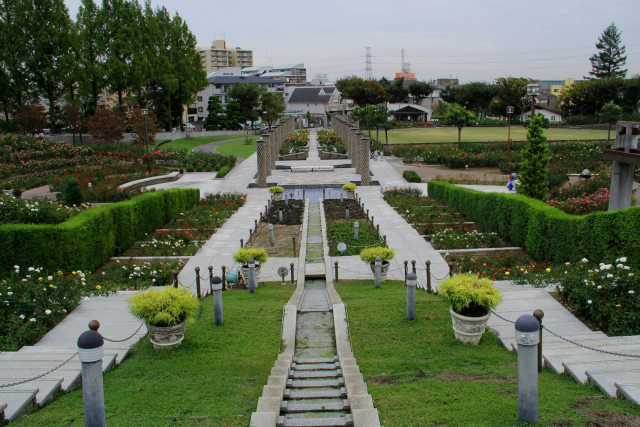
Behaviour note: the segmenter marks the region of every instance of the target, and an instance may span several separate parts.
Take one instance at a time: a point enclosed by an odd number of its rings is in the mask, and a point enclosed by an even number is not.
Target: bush
[[[63,203],[68,206],[78,206],[84,202],[84,197],[80,183],[77,179],[71,179],[67,181],[67,182],[62,193]]]
[[[89,209],[58,225],[7,224],[0,227],[0,271],[10,271],[13,265],[37,265],[49,270],[94,270],[112,256],[123,251],[146,233],[162,226],[169,220],[179,215],[180,211],[191,206],[199,200],[199,189],[177,189],[143,194],[130,200]]]
[[[227,165],[224,166],[218,170],[216,177],[218,178],[222,178],[226,176],[229,172],[230,171],[230,167]]]
[[[235,261],[245,265],[247,264],[249,260],[254,259],[254,261],[261,263],[266,262],[268,258],[268,254],[264,248],[243,248],[234,254],[233,258]]]
[[[583,258],[594,259],[614,259],[623,254],[628,254],[629,264],[635,268],[640,268],[640,207],[633,207],[623,210],[608,212],[597,212],[582,216],[569,215],[540,201],[518,194],[485,193],[436,181],[429,181],[428,187],[429,196],[444,203],[457,210],[470,221],[476,221],[485,229],[497,232],[504,239],[518,246],[523,246],[534,259],[557,262],[577,261]]]
[[[440,295],[451,304],[454,311],[459,314],[470,317],[480,317],[486,315],[489,311],[500,303],[501,297],[497,289],[491,280],[484,278],[479,278],[473,274],[466,273],[455,275],[440,283],[439,288]]]
[[[361,251],[360,256],[361,260],[367,263],[374,263],[376,260],[376,258],[380,258],[383,262],[389,260],[393,258],[395,254],[393,250],[394,249],[382,247],[373,247],[371,248],[366,248]]]
[[[354,191],[357,187],[358,186],[354,183],[351,182],[344,184],[341,188],[346,191]]]
[[[284,190],[284,188],[280,186],[274,186],[269,188],[269,192],[273,194],[280,193],[282,193]]]
[[[181,323],[194,315],[199,305],[197,298],[187,289],[180,289],[168,287],[161,290],[150,289],[150,290],[138,293],[129,298],[130,311],[135,316],[139,318],[148,324],[161,327],[174,326]]]
[[[410,182],[414,182],[418,183],[423,181],[421,178],[415,171],[411,170],[405,170],[403,173],[403,177],[406,181]]]

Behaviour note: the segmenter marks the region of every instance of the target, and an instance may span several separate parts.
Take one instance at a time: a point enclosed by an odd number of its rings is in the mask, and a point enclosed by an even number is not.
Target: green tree
[[[266,121],[270,128],[274,122],[276,122],[285,111],[286,107],[285,108],[284,98],[281,93],[273,92],[267,92],[262,94],[261,101],[261,120]]]
[[[545,198],[549,187],[548,180],[548,172],[547,168],[549,160],[548,149],[542,126],[542,120],[540,116],[535,116],[530,122],[527,135],[528,142],[522,150],[522,156],[523,160],[520,164],[520,169],[519,178],[521,183],[518,187],[520,192],[529,197],[542,200]]]
[[[622,68],[626,63],[625,46],[621,45],[621,35],[614,23],[611,23],[604,31],[598,39],[596,46],[598,52],[589,58],[592,65],[592,70],[588,73],[596,78],[625,77],[627,70]]]
[[[595,118],[603,106],[610,101],[619,102],[620,94],[624,94],[625,84],[625,80],[618,77],[611,77],[605,78],[579,81],[570,86],[561,97],[563,113],[568,116],[574,115],[587,116]],[[633,107],[629,106],[630,110]]]
[[[531,102],[526,92],[526,85],[532,82],[531,80],[523,77],[501,77],[496,80],[496,90],[495,101],[491,103],[492,114],[499,116],[505,116],[507,106],[514,106],[514,116],[519,116],[525,111],[531,110]]]
[[[413,99],[416,104],[421,104],[421,101],[431,95],[435,89],[435,87],[429,83],[421,81],[417,81],[410,84],[408,88],[409,92]]]
[[[363,107],[367,105],[376,105],[386,101],[388,95],[384,87],[377,80],[364,80],[360,77],[352,76],[340,79],[336,81],[336,85],[343,98],[350,99],[359,107]]]
[[[252,127],[254,122],[260,117],[260,108],[261,98],[264,93],[266,93],[266,89],[255,83],[235,83],[228,92],[228,96],[233,100],[237,101],[239,105],[239,110],[244,122],[250,121]]]
[[[24,104],[19,107],[15,117],[15,123],[18,130],[21,133],[34,135],[42,132],[46,125],[47,119],[44,107],[38,104],[36,105],[30,105]]]
[[[225,123],[224,127],[225,129],[234,130],[240,129],[242,125],[246,122],[241,110],[241,106],[239,102],[235,100],[231,100],[227,105],[225,109],[224,119]]]
[[[105,57],[104,53],[106,48],[104,44],[102,14],[100,14],[94,0],[83,0],[79,8],[75,25],[78,36],[77,55],[77,71],[79,96],[86,100],[85,105],[89,115],[93,114],[97,108],[99,98],[107,84],[105,72]]]
[[[357,108],[353,111],[352,116],[353,119],[359,122],[360,129],[369,129],[369,136],[371,136],[371,129],[375,127],[377,120],[377,107],[373,105],[365,105],[367,106]]]
[[[464,106],[482,116],[485,116],[488,109],[498,92],[498,88],[496,85],[483,82],[473,82],[462,85],[446,87],[441,95],[444,100],[449,103],[457,103]],[[504,110],[501,115],[505,114]]]
[[[447,112],[445,118],[446,123],[457,127],[458,131],[458,142],[459,148],[461,145],[461,134],[462,128],[471,124],[475,123],[476,119],[476,115],[472,112],[468,110],[464,107],[458,104],[449,104],[447,107]]]
[[[610,140],[610,136],[611,126],[617,122],[622,116],[622,108],[614,103],[613,102],[609,102],[603,106],[599,113],[599,117],[601,121],[608,124],[608,140]]]
[[[220,98],[216,96],[210,96],[208,100],[208,104],[207,108],[208,114],[205,120],[204,127],[208,130],[218,130],[224,128],[225,124],[224,110],[220,101]]]
[[[392,82],[387,79],[383,77],[379,82],[382,87],[386,90],[387,94],[387,101],[394,103],[402,103],[407,101],[409,96],[409,90],[404,87],[404,77],[395,78]]]

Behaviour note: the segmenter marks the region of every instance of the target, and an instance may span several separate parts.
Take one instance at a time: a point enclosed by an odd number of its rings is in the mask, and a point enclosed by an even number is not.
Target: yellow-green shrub
[[[497,306],[501,300],[501,296],[492,281],[486,278],[480,278],[473,274],[467,273],[455,275],[440,283],[439,288],[440,295],[451,304],[455,312],[464,316],[477,317],[487,314],[489,310]]]
[[[161,290],[150,289],[146,291],[139,292],[128,299],[131,313],[145,322],[152,325],[164,327],[177,325],[188,319],[194,315],[199,306],[197,298],[187,289],[179,289],[171,287],[167,287]]]
[[[369,248],[366,248],[361,251],[360,256],[361,260],[367,263],[374,263],[376,259],[380,257],[381,261],[387,261],[393,258],[395,254],[394,253],[393,249],[389,248],[381,247],[373,247]]]

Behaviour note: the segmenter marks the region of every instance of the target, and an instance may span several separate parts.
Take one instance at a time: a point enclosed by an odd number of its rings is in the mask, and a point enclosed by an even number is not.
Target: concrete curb
[[[128,182],[119,186],[118,185],[118,189],[130,189],[169,182],[173,182],[179,179],[184,175],[176,171],[166,175],[156,176]]]

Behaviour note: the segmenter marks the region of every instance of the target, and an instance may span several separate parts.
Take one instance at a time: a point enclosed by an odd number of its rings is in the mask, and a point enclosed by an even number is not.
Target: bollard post
[[[250,259],[248,263],[249,267],[249,288],[250,294],[254,294],[255,292],[255,273],[254,268],[255,270],[255,261],[254,259]]]
[[[338,273],[339,269],[338,265],[338,261],[336,261],[334,262],[335,276],[335,281],[339,281],[339,277]]]
[[[103,347],[104,341],[101,335],[97,331],[100,325],[97,320],[93,320],[88,323],[90,329],[82,333],[77,340],[78,353],[78,357],[81,362],[84,411],[85,427],[104,427],[106,424],[102,367]]]
[[[430,270],[431,262],[432,261],[428,260],[426,262],[425,260],[426,270],[427,290],[428,293],[432,293],[431,278],[431,272]]]
[[[408,261],[406,260],[404,260],[404,269],[405,281],[407,280],[408,268]]]
[[[179,271],[177,270],[172,270],[173,278],[173,285],[176,289],[177,288],[179,287],[178,278]]]
[[[412,273],[416,274],[416,260],[411,260],[412,269]]]
[[[284,198],[285,202],[285,206],[287,206],[288,208],[289,204],[289,199],[288,194],[285,194]]]
[[[415,297],[416,293],[417,277],[415,273],[408,273],[406,280],[407,293],[406,314],[406,320],[415,320]]]
[[[371,223],[373,226],[374,221],[374,217],[372,214],[371,219]]]
[[[377,224],[376,227],[378,238],[380,238],[380,232],[379,230],[380,224]]]
[[[200,272],[200,267],[196,266],[195,268],[196,282],[196,288],[197,296],[200,300],[201,296],[201,291]]]
[[[542,344],[543,346],[542,339],[543,329],[542,324],[542,320],[544,316],[544,312],[540,309],[538,309],[533,312],[533,316],[538,320],[540,326],[539,333],[538,356],[538,372],[542,372]]]
[[[273,247],[275,246],[274,233],[274,228],[273,224],[269,224],[269,242],[271,247]]]
[[[293,257],[294,255],[294,257],[298,256],[295,254],[297,253],[296,238],[294,235],[292,238]]]
[[[263,220],[263,214],[264,213],[260,212],[260,222],[264,221]]]
[[[374,273],[375,279],[375,288],[380,288],[381,286],[381,258],[377,257],[375,260],[375,275]]]
[[[340,205],[343,205],[344,203],[343,196],[343,192],[341,192],[340,195]]]
[[[223,287],[221,277],[215,276],[212,280],[212,286],[214,309],[214,321],[215,325],[223,325],[223,316],[222,295],[222,291]]]
[[[332,237],[332,250],[334,254],[336,253],[337,249],[336,237],[334,234]]]
[[[448,264],[449,266],[449,276],[453,276],[454,272],[453,273],[454,268],[454,264],[451,260]]]
[[[222,279],[223,291],[226,291],[227,286],[226,279],[226,268],[227,268],[224,264],[222,267],[221,265],[222,275]]]
[[[345,218],[348,222],[349,218],[349,209],[348,205],[345,209]]]
[[[383,243],[384,247],[387,247],[387,236],[385,235],[383,235]]]
[[[537,353],[536,348],[539,341],[539,331],[540,325],[537,319],[531,315],[522,315],[517,320],[515,324],[516,334],[516,339],[518,346],[517,366],[518,368],[518,420],[522,422],[538,421],[538,383],[537,360]]]
[[[322,192],[322,196],[324,200],[326,198],[325,193],[325,188],[323,188]]]
[[[366,213],[366,217],[368,221],[369,215],[369,211],[367,208]]]
[[[258,223],[257,219],[254,219],[255,228],[256,232],[258,228]]]
[[[290,280],[293,285],[295,279],[294,278],[294,263],[290,263],[291,280]]]
[[[278,213],[279,219],[279,223],[282,223],[283,221],[283,211],[281,210],[280,209]]]
[[[356,241],[359,240],[359,221],[355,221],[354,224],[354,238]]]
[[[244,242],[243,244],[244,240],[242,239],[240,239],[240,245],[241,249],[244,248]]]

